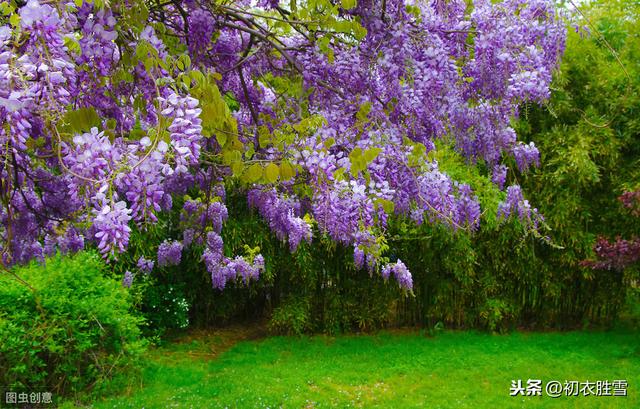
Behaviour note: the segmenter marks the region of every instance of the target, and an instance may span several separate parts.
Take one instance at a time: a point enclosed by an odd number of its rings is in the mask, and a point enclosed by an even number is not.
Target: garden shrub
[[[160,336],[167,331],[187,328],[189,324],[189,304],[184,295],[184,291],[180,286],[176,286],[169,284],[162,284],[155,282],[151,282],[144,293],[140,311],[145,318],[146,324],[142,330],[147,334],[155,336]]]
[[[310,322],[312,313],[309,298],[293,296],[283,302],[281,306],[275,308],[269,323],[269,327],[271,331],[278,333],[292,334],[299,335],[307,331],[311,328]]]
[[[125,367],[133,365],[145,347],[145,341],[141,339],[139,326],[143,321],[131,313],[132,304],[127,291],[121,283],[105,276],[103,263],[99,256],[92,252],[84,252],[71,256],[56,256],[47,259],[43,265],[35,263],[14,270],[15,274],[27,282],[32,288],[20,283],[9,274],[0,275],[0,385],[27,390],[46,390],[58,395],[90,389]]]

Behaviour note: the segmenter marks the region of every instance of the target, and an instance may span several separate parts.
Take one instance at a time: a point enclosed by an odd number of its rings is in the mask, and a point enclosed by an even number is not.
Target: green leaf
[[[268,127],[262,125],[258,127],[258,138],[260,147],[264,148],[268,146],[271,142],[272,137]]]
[[[371,102],[367,101],[361,105],[360,106],[359,110],[356,115],[356,118],[360,121],[366,121],[371,110],[372,106]]]
[[[13,13],[9,19],[10,24],[14,27],[18,27],[20,23],[20,17],[17,13]]]
[[[74,37],[70,36],[66,36],[64,39],[64,44],[67,49],[75,54],[80,54],[81,52],[81,48],[79,42]]]
[[[265,179],[268,183],[275,183],[278,179],[280,171],[278,166],[274,163],[270,163],[265,167],[264,171]]]
[[[356,23],[354,29],[354,34],[357,40],[361,40],[367,35],[367,31],[366,28],[365,28],[359,24]]]
[[[323,144],[326,149],[330,149],[331,147],[335,145],[335,139],[331,137],[326,140],[325,140]]]
[[[129,138],[133,140],[139,140],[148,134],[142,129],[138,127],[136,128],[132,129],[129,134]]]
[[[178,62],[179,66],[182,66],[181,70],[186,70],[190,68],[191,64],[191,60],[188,54],[183,54],[178,58]]]
[[[246,150],[244,154],[246,160],[250,160],[253,157],[255,153],[255,149],[253,144],[250,144]]]
[[[231,168],[233,175],[237,177],[241,175],[244,169],[244,165],[243,162],[239,161],[235,162],[231,165]]]
[[[157,65],[157,62],[155,58],[151,57],[144,59],[144,66],[146,71],[150,73]]]
[[[375,147],[367,149],[364,153],[364,158],[367,164],[371,162],[375,159],[376,159],[380,152],[381,152],[381,148],[380,148]]]
[[[194,81],[199,85],[201,85],[204,83],[205,79],[204,75],[201,71],[197,70],[191,70],[189,74]]]
[[[325,54],[329,52],[329,46],[331,38],[330,36],[326,35],[317,40],[317,44],[320,50]]]
[[[2,1],[4,2],[0,3],[0,12],[1,12],[3,16],[7,16],[14,12],[15,10],[15,8],[6,1]]]
[[[180,78],[183,84],[188,88],[190,88],[191,84],[191,78],[188,76],[184,74],[182,74]]]
[[[361,148],[357,147],[357,148],[353,149],[349,156],[350,161],[351,165],[351,174],[355,176],[362,170],[364,170],[365,165],[363,158],[363,153]]]
[[[263,173],[263,169],[261,165],[257,163],[254,163],[246,169],[245,173],[243,174],[243,178],[246,182],[250,183],[254,183],[258,181],[262,178]]]
[[[341,0],[342,7],[346,10],[349,10],[353,8],[357,5],[357,0]]]
[[[376,202],[378,204],[382,207],[387,214],[391,214],[394,212],[395,204],[391,201],[384,199],[377,199]]]
[[[155,60],[157,65],[158,65],[163,69],[166,71],[169,71],[169,65],[166,60],[160,59],[162,58],[158,58],[156,59]],[[167,57],[167,59],[170,59],[170,57]]]
[[[241,161],[241,155],[239,151],[233,150],[225,150],[223,154],[223,163],[228,164],[226,165],[231,165],[235,162],[237,162]]]
[[[280,167],[279,171],[281,180],[288,180],[294,177],[296,173],[294,168],[293,167],[289,162],[285,161],[283,161],[280,166]]]
[[[89,131],[92,127],[98,127],[102,124],[100,118],[94,108],[80,108],[80,109],[69,111],[64,115],[62,129],[71,133],[81,133]]]
[[[215,136],[217,141],[221,147],[224,147],[227,141],[227,136],[225,133],[221,132],[217,132]]]
[[[141,60],[147,57],[149,53],[149,47],[148,43],[144,40],[140,40],[137,45],[135,52],[136,57],[140,60]]]

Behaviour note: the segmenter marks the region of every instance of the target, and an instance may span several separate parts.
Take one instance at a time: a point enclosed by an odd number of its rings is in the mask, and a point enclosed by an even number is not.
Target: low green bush
[[[146,324],[143,328],[143,332],[145,336],[158,342],[167,331],[177,330],[181,330],[189,326],[189,304],[184,295],[184,290],[181,285],[164,283],[153,279],[147,279],[147,281],[142,283],[134,282],[133,290],[140,292],[139,296],[140,300],[137,307],[141,315],[145,318]]]
[[[132,304],[128,293],[121,283],[105,276],[104,265],[98,255],[92,252],[83,252],[73,256],[57,256],[47,259],[44,265],[35,263],[14,270],[15,275],[29,283],[30,288],[9,274],[0,274],[0,384],[12,389],[33,390],[47,390],[59,396],[93,388],[96,384],[109,378],[120,370],[133,364],[144,349],[145,342],[140,336],[139,326],[143,321],[130,312]]]
[[[300,335],[310,330],[311,307],[309,297],[292,297],[284,301],[281,306],[274,309],[272,316],[269,322],[269,328],[272,332],[293,335]]]

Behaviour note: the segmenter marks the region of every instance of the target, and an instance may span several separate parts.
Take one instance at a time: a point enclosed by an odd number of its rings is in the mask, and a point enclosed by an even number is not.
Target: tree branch
[[[281,46],[272,40],[266,35],[256,30],[249,27],[236,24],[229,22],[224,22],[223,25],[229,28],[231,28],[251,34],[260,39],[271,44],[297,71],[301,72],[303,71],[292,56]]]

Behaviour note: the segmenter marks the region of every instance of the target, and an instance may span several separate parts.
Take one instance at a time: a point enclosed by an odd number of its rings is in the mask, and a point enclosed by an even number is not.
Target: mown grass
[[[611,332],[524,333],[497,335],[474,332],[445,332],[431,338],[418,333],[387,332],[373,335],[294,337],[277,337],[241,342],[221,353],[229,344],[228,336],[200,334],[149,352],[147,362],[140,377],[121,390],[94,402],[92,408],[210,408],[227,407],[250,408],[300,407],[471,408],[640,408],[640,333],[626,330]],[[626,379],[629,385],[627,397],[509,397],[511,379],[528,379],[588,381]]]

